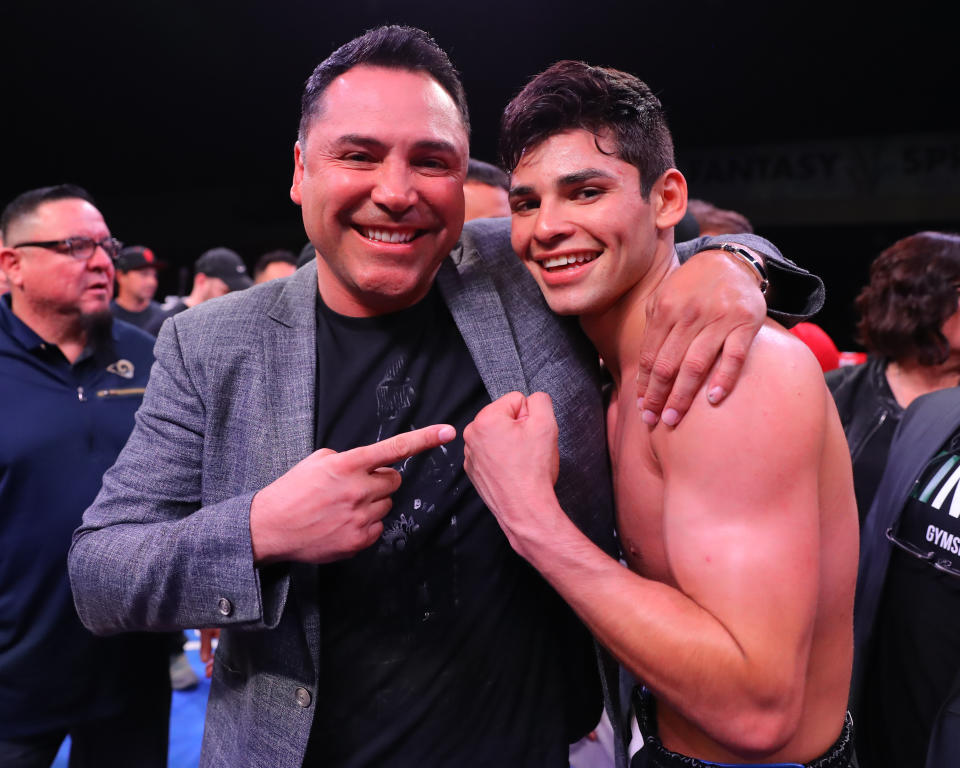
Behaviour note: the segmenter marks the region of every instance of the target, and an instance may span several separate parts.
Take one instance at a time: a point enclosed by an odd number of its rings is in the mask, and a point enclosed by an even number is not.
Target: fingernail
[[[680,415],[678,411],[672,408],[668,408],[663,411],[661,418],[663,422],[669,426],[674,426],[680,421]]]
[[[722,400],[726,393],[724,389],[719,386],[715,386],[709,390],[707,397],[708,401],[714,404]]]
[[[658,416],[653,411],[647,410],[643,410],[642,415],[642,422],[650,426],[655,426],[658,421]]]
[[[456,431],[453,427],[449,426],[443,426],[438,432],[438,439],[447,442],[453,439],[456,435]]]
[[[637,409],[641,411],[643,410],[644,397],[638,397],[637,402]]]

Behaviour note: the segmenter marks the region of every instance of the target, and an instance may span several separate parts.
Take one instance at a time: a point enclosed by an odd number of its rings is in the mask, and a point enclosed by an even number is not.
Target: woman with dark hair
[[[919,396],[960,383],[960,315],[957,311],[960,285],[960,235],[924,231],[899,240],[879,255],[870,268],[870,281],[855,301],[859,313],[858,338],[870,355],[863,365],[839,368],[826,374],[828,386],[833,394],[850,447],[861,529],[880,481],[893,435],[906,407]]]

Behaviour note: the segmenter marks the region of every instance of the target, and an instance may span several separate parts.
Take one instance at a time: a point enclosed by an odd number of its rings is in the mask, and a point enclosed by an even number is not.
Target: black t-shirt
[[[349,318],[335,314],[318,301],[318,352],[316,445],[341,451],[434,423],[451,423],[459,433],[454,442],[401,463],[402,487],[395,493],[380,541],[350,559],[320,567],[321,665],[317,709],[305,766],[567,766],[564,636],[571,629],[558,597],[530,566],[514,554],[491,513],[486,509],[463,470],[462,430],[490,399],[446,305],[434,289],[422,302],[404,311],[374,318]]]
[[[960,671],[960,577],[936,568],[933,563],[960,571],[960,431],[926,467],[914,487],[900,517],[892,527],[892,534],[919,553],[933,552],[932,562],[923,560],[892,543],[893,552],[873,632],[873,650],[864,685],[863,704],[857,724],[857,752],[862,764],[871,768],[923,766],[934,720]]]
[[[112,301],[110,307],[114,317],[134,325],[156,336],[163,321],[167,315],[158,303],[151,301],[146,309],[139,312],[132,312],[120,306],[116,301]]]

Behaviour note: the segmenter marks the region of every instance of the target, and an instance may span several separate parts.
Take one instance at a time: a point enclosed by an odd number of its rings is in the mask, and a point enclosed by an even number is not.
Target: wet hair
[[[646,84],[631,74],[610,68],[592,66],[580,61],[563,60],[556,63],[532,79],[507,106],[502,116],[499,151],[502,167],[513,170],[523,154],[556,133],[568,130],[583,129],[598,135],[609,130],[615,142],[613,155],[638,168],[642,195],[646,198],[658,178],[668,169],[675,165],[672,139],[661,104]]]
[[[960,235],[926,231],[899,240],[880,254],[871,265],[869,282],[856,299],[856,307],[861,316],[857,328],[858,341],[872,354],[896,361],[914,360],[921,365],[932,366],[945,362],[949,353],[949,344],[942,331],[942,327],[948,318],[957,311],[960,294]]]
[[[470,132],[469,113],[465,93],[459,75],[447,55],[427,33],[420,29],[408,26],[388,25],[373,29],[341,46],[316,67],[306,83],[302,97],[298,138],[303,146],[310,125],[322,112],[322,96],[333,80],[354,67],[361,65],[377,66],[426,73],[439,83],[452,98],[460,114],[468,137]]]
[[[61,184],[31,190],[21,193],[8,204],[0,215],[0,233],[6,244],[8,240],[8,232],[12,223],[35,212],[40,206],[48,202],[69,199],[81,199],[97,207],[92,197],[86,190],[79,186],[71,184]]]
[[[468,167],[465,181],[469,182],[472,181],[484,184],[488,186],[501,188],[509,192],[510,184],[508,175],[501,169],[494,165],[471,157],[468,162]]]

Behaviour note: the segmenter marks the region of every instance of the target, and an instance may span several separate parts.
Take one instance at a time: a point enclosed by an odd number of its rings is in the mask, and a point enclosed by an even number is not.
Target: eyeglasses
[[[960,578],[960,571],[953,567],[952,561],[944,558],[937,558],[935,551],[924,551],[917,547],[913,544],[897,537],[892,526],[885,531],[886,538],[893,544],[906,553],[919,560],[929,563],[932,567],[941,572],[952,576]]]
[[[87,237],[72,237],[61,240],[27,242],[12,246],[10,248],[31,247],[39,247],[64,252],[73,258],[80,260],[89,260],[94,254],[97,247],[102,248],[112,260],[116,259],[122,247],[122,242],[112,237],[107,237],[98,241]]]

